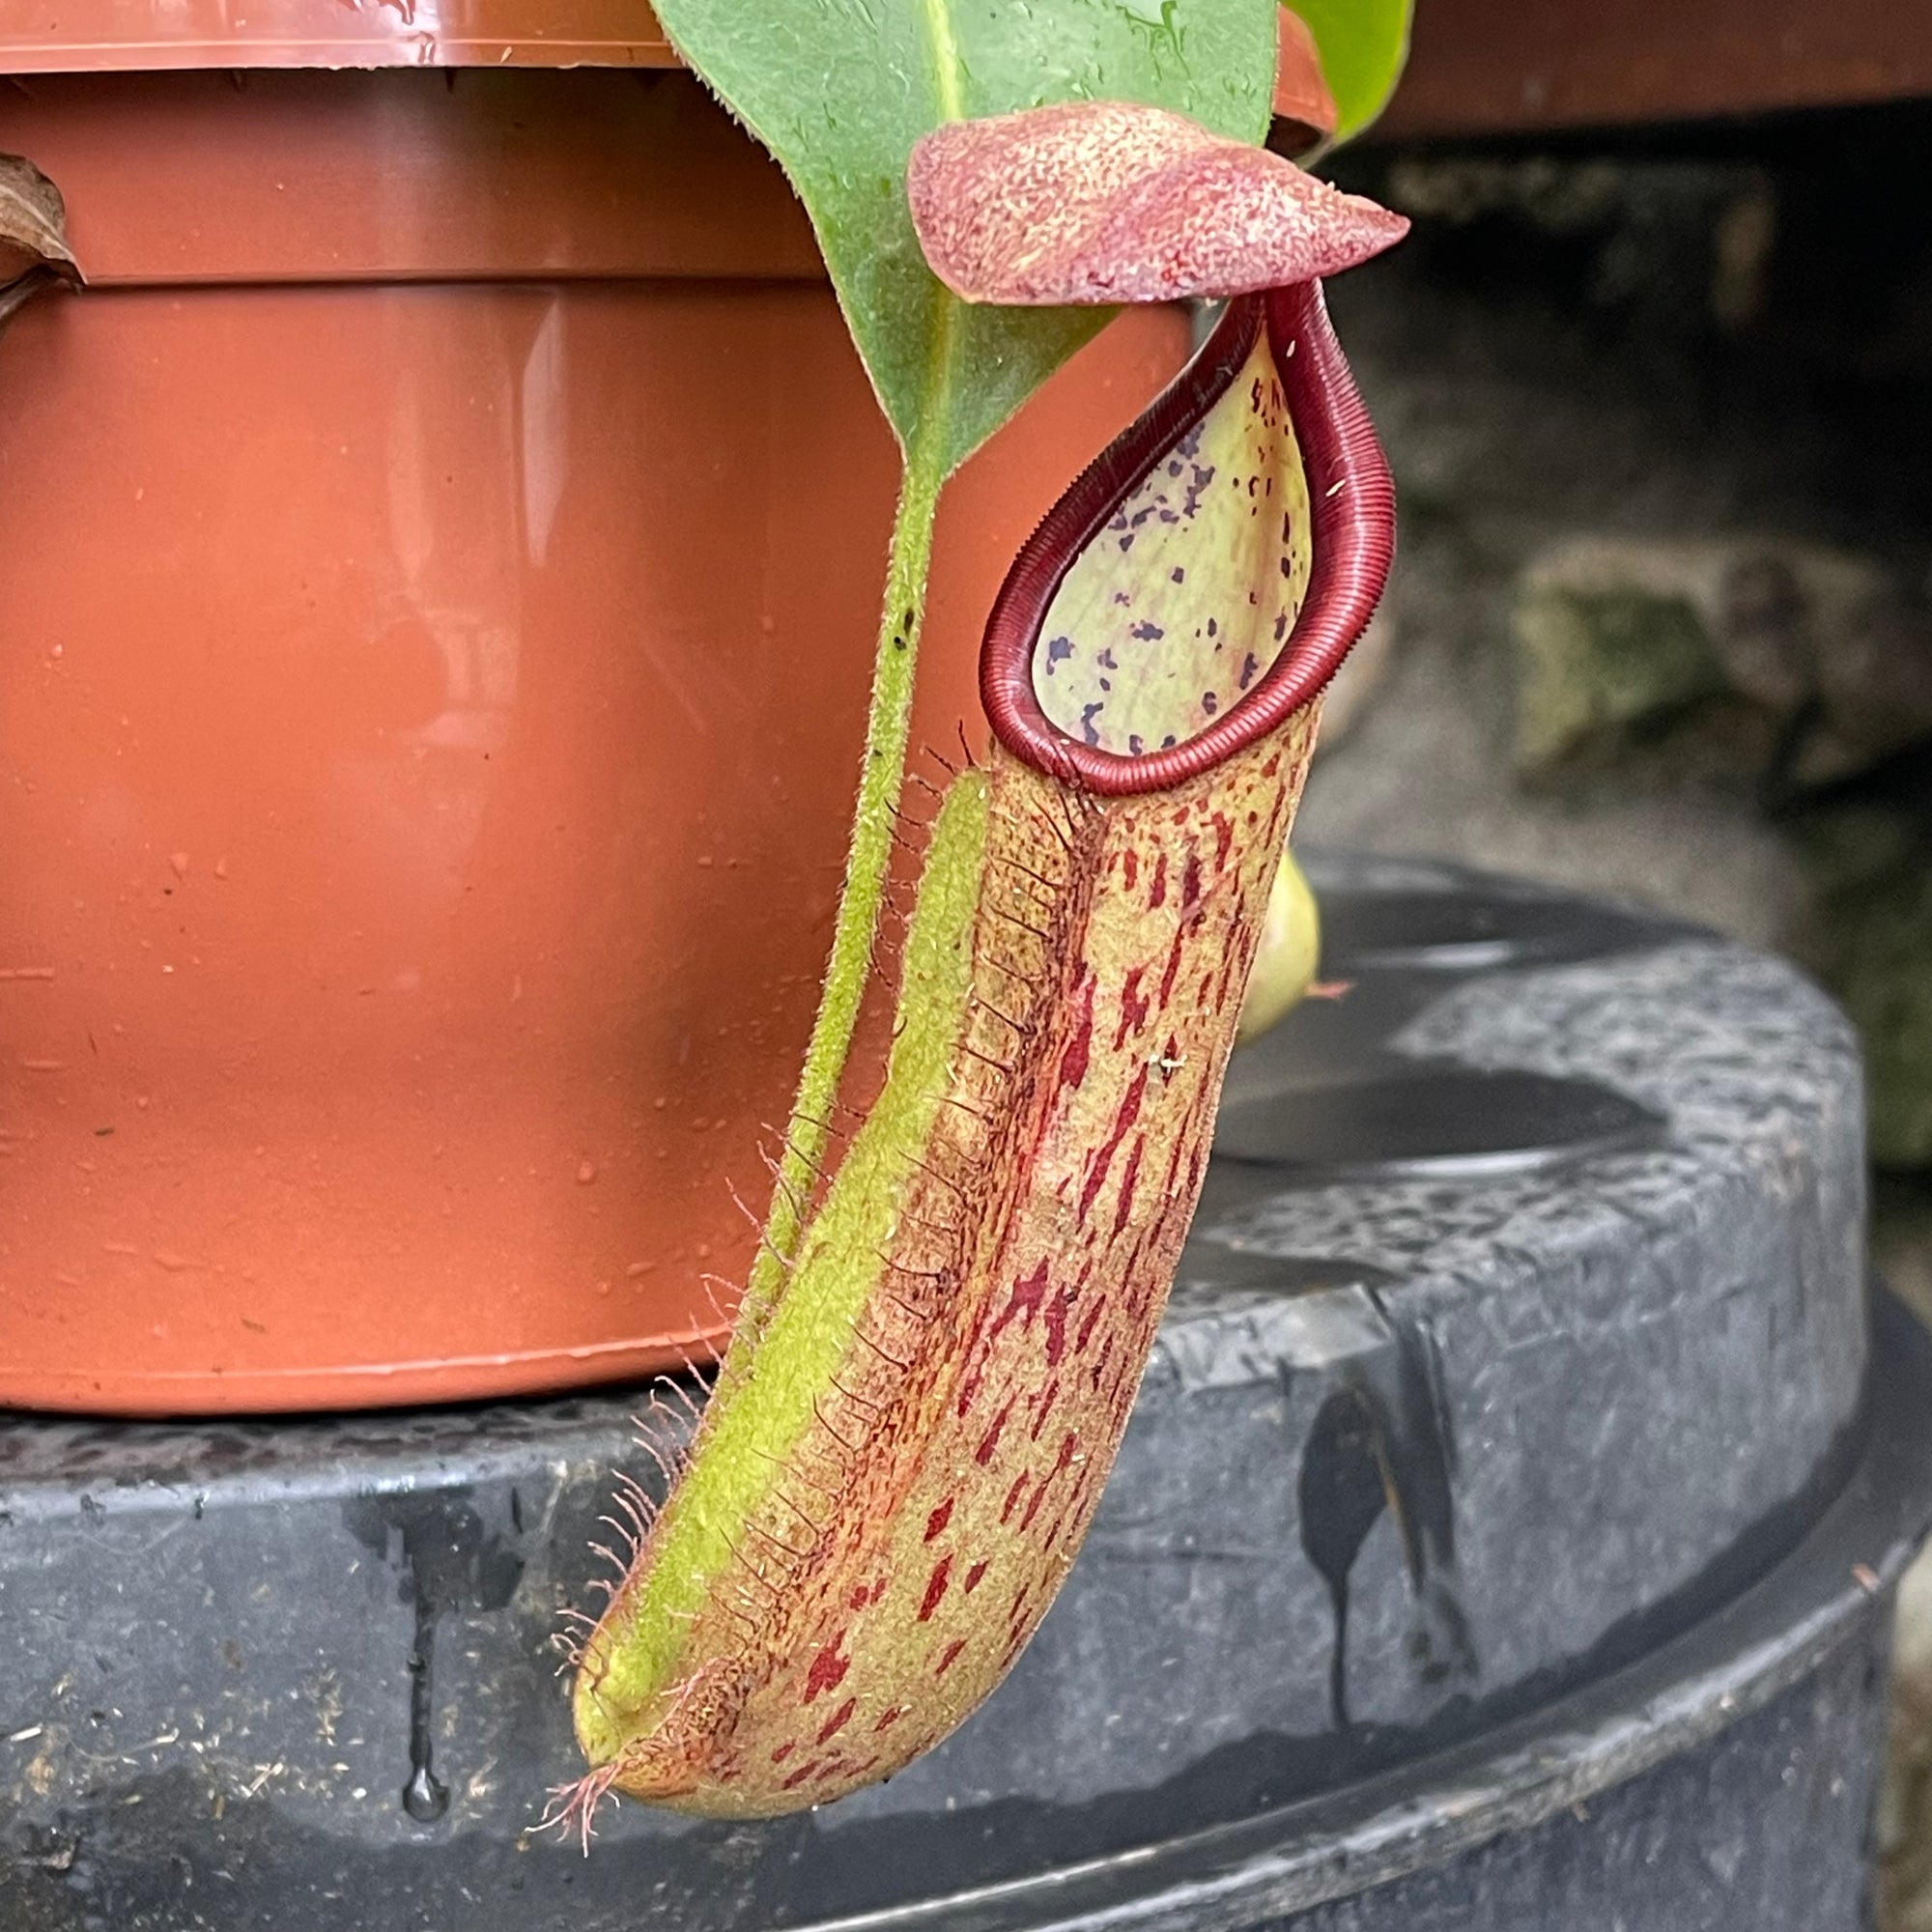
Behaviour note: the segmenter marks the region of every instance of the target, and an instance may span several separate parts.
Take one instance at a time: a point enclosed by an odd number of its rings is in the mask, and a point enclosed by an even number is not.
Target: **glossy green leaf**
[[[893,427],[927,473],[948,473],[1107,319],[1104,310],[1026,311],[961,304],[926,270],[907,211],[903,173],[914,140],[940,123],[1075,99],[1120,99],[1171,107],[1222,133],[1256,142],[1266,129],[1275,53],[1274,0],[661,0],[656,12],[682,55],[781,162],[809,212],[856,340]]]
[[[1399,78],[1407,56],[1412,0],[1282,0],[1309,26],[1319,48],[1323,72],[1339,112],[1334,141],[1346,140],[1372,123],[1384,107]]]

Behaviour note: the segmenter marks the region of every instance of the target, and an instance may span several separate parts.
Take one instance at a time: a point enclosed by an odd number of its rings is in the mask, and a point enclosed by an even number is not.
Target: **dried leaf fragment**
[[[0,328],[38,291],[56,282],[78,288],[85,280],[67,241],[65,202],[58,187],[30,161],[20,156],[0,155]]]

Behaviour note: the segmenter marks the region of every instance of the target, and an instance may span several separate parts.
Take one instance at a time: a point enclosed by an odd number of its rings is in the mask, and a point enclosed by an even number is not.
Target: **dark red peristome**
[[[994,602],[980,652],[980,693],[994,734],[1018,759],[1065,782],[1107,797],[1164,790],[1211,768],[1281,725],[1326,685],[1366,625],[1380,596],[1395,551],[1394,493],[1387,464],[1327,316],[1320,281],[1309,281],[1233,299],[1210,339],[1174,384],[1091,465],[1047,515],[1020,552]],[[1125,497],[1225,390],[1244,363],[1264,326],[1307,468],[1311,507],[1311,573],[1306,598],[1281,655],[1249,694],[1201,732],[1177,747],[1138,756],[1111,753],[1074,740],[1046,718],[1033,685],[1033,660],[1041,626],[1063,580]]]

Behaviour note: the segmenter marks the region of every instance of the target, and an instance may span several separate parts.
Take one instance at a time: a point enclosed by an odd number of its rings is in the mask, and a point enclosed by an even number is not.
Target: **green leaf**
[[[1338,107],[1338,123],[1333,141],[1348,139],[1377,119],[1392,93],[1407,57],[1412,0],[1283,0],[1308,26],[1317,42],[1324,76]]]
[[[808,209],[853,334],[894,430],[928,475],[947,474],[1107,319],[1107,310],[1023,310],[960,304],[925,268],[907,210],[903,173],[914,140],[939,124],[1075,99],[1119,99],[1168,106],[1226,134],[1255,142],[1266,131],[1275,50],[1274,0],[660,0],[656,11],[678,51],[777,156]]]

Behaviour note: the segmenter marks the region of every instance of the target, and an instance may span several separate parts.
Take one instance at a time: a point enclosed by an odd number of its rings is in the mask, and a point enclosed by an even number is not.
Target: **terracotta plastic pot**
[[[702,1276],[740,1277],[753,1240],[731,1192],[762,1202],[761,1123],[781,1119],[815,999],[845,837],[896,461],[799,213],[776,170],[681,73],[483,71],[45,76],[0,103],[0,148],[28,154],[63,186],[90,292],[30,303],[0,347],[0,1404],[136,1412],[364,1406],[558,1387],[634,1375],[702,1350],[717,1324]],[[1184,318],[1140,313],[1109,329],[955,484],[945,506],[919,741],[956,747],[984,605],[1032,521],[1185,353]],[[384,20],[328,4],[330,26]]]

